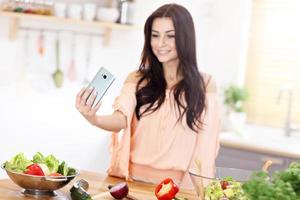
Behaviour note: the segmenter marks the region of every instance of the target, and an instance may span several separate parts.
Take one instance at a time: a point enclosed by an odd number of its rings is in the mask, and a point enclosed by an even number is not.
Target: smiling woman
[[[173,22],[170,18],[159,18],[155,19],[152,26],[151,45],[153,52],[159,61],[163,63],[170,63],[174,62],[176,66],[177,65],[179,61],[176,49],[175,38],[175,32]],[[172,80],[176,79],[172,76]]]
[[[111,164],[108,170],[109,175],[146,182],[159,183],[162,179],[170,177],[183,188],[193,188],[189,176],[188,171],[195,160],[200,160],[204,172],[213,176],[215,161],[219,146],[219,136],[220,116],[215,83],[209,74],[199,73],[196,57],[195,31],[192,17],[187,9],[177,4],[165,4],[152,13],[146,21],[144,29],[145,40],[139,69],[129,74],[120,94],[113,103],[114,113],[106,116],[95,115],[101,104],[93,108],[86,102],[87,98],[94,91],[90,89],[83,89],[77,94],[76,106],[82,115],[92,124],[100,128],[113,132],[110,149],[112,155]]]

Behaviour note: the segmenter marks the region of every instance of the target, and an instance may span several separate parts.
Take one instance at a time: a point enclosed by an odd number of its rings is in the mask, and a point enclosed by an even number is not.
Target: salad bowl
[[[17,185],[24,189],[22,192],[25,196],[42,197],[52,196],[56,196],[55,190],[61,189],[65,186],[73,179],[79,174],[79,171],[75,169],[75,173],[73,175],[65,176],[38,176],[21,173],[16,172],[9,170],[5,168],[5,164],[1,164],[1,168],[5,170],[10,179]]]
[[[242,184],[250,179],[252,172],[247,170],[235,168],[216,167],[214,175],[210,175],[201,173],[197,168],[189,170],[189,174],[192,181],[194,187],[198,195],[199,199],[203,200],[220,199],[225,200],[238,199],[242,200],[247,199],[244,195],[243,189],[242,188]]]

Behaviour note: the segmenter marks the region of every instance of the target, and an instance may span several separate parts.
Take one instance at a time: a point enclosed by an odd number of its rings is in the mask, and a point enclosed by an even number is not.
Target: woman
[[[161,181],[165,177],[171,177],[183,187],[190,188],[191,184],[187,170],[192,166],[195,160],[201,160],[203,174],[213,174],[214,167],[219,145],[218,137],[219,125],[219,113],[217,101],[216,86],[210,76],[199,72],[196,60],[195,33],[193,21],[189,12],[182,6],[175,4],[166,4],[158,9],[149,16],[144,27],[145,41],[140,66],[138,70],[129,74],[120,94],[116,99],[113,106],[115,111],[112,115],[104,116],[97,116],[96,113],[100,106],[99,104],[93,108],[91,106],[96,96],[91,89],[83,89],[77,94],[76,106],[82,115],[92,124],[102,129],[114,132],[112,136],[111,151],[112,155],[111,164],[108,173],[114,176],[123,177],[141,181],[156,183]],[[92,94],[91,100],[87,101],[87,97]]]

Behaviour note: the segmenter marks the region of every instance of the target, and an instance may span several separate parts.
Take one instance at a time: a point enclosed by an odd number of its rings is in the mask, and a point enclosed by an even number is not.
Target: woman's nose
[[[164,45],[165,45],[165,36],[161,36],[159,39],[158,47],[159,46],[160,47]]]

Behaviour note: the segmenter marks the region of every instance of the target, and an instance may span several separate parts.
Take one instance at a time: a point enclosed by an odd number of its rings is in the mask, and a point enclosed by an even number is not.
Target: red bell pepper
[[[37,164],[32,164],[26,167],[27,171],[26,169],[25,174],[40,176],[45,176],[45,175],[41,167]]]
[[[179,190],[179,189],[177,185],[171,178],[168,178],[164,180],[156,187],[155,192],[155,194],[158,200],[171,200],[175,198],[175,196]]]

